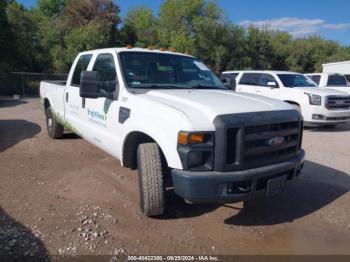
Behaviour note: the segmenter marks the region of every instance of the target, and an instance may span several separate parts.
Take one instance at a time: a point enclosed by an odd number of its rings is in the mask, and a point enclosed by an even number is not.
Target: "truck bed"
[[[63,86],[65,86],[67,81],[65,80],[45,80],[41,82],[46,83],[47,83]]]

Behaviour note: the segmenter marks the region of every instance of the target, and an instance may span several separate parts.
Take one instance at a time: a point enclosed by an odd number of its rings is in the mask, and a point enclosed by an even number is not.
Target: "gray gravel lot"
[[[0,255],[25,256],[68,254],[268,254],[350,254],[350,123],[336,128],[317,128],[305,130],[303,144],[307,154],[305,168],[301,177],[290,183],[284,192],[271,198],[261,197],[241,203],[218,206],[195,206],[186,204],[175,195],[170,199],[167,214],[159,219],[146,218],[138,210],[137,172],[122,168],[117,160],[75,135],[67,133],[62,140],[50,140],[46,132],[44,115],[39,108],[39,99],[26,99],[18,101],[0,98]]]

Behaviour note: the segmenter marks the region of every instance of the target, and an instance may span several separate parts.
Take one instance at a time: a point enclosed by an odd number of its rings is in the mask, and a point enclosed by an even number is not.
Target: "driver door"
[[[84,137],[92,143],[117,157],[117,149],[119,148],[118,121],[119,103],[117,99],[119,90],[118,85],[116,65],[116,54],[111,52],[112,53],[100,53],[96,55],[93,64],[89,67],[88,71],[98,71],[100,76],[100,81],[106,83],[106,82],[113,83],[113,85],[105,85],[103,92],[112,94],[111,98],[100,97],[95,99],[89,98],[85,98],[84,108],[89,128]]]

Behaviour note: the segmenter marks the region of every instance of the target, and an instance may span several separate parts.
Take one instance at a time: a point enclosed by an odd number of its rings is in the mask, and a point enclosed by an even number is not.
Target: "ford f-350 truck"
[[[192,56],[174,52],[127,47],[96,50],[80,53],[74,61],[66,82],[42,81],[40,87],[41,102],[45,112],[49,137],[61,138],[65,129],[69,129],[93,144],[119,159],[124,167],[138,169],[139,181],[140,207],[146,216],[154,216],[162,214],[165,208],[166,181],[170,181],[175,193],[191,203],[208,202],[229,202],[240,201],[257,192],[274,193],[300,174],[304,160],[304,152],[301,147],[302,139],[303,121],[299,112],[286,103],[256,95],[238,94],[228,88],[201,62]]]

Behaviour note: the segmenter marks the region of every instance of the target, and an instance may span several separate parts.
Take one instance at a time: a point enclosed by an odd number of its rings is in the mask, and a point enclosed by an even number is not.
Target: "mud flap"
[[[272,196],[277,194],[281,192],[284,188],[286,184],[287,179],[287,175],[283,175],[276,178],[270,179],[268,181],[267,185],[267,189],[266,193],[268,196]]]

